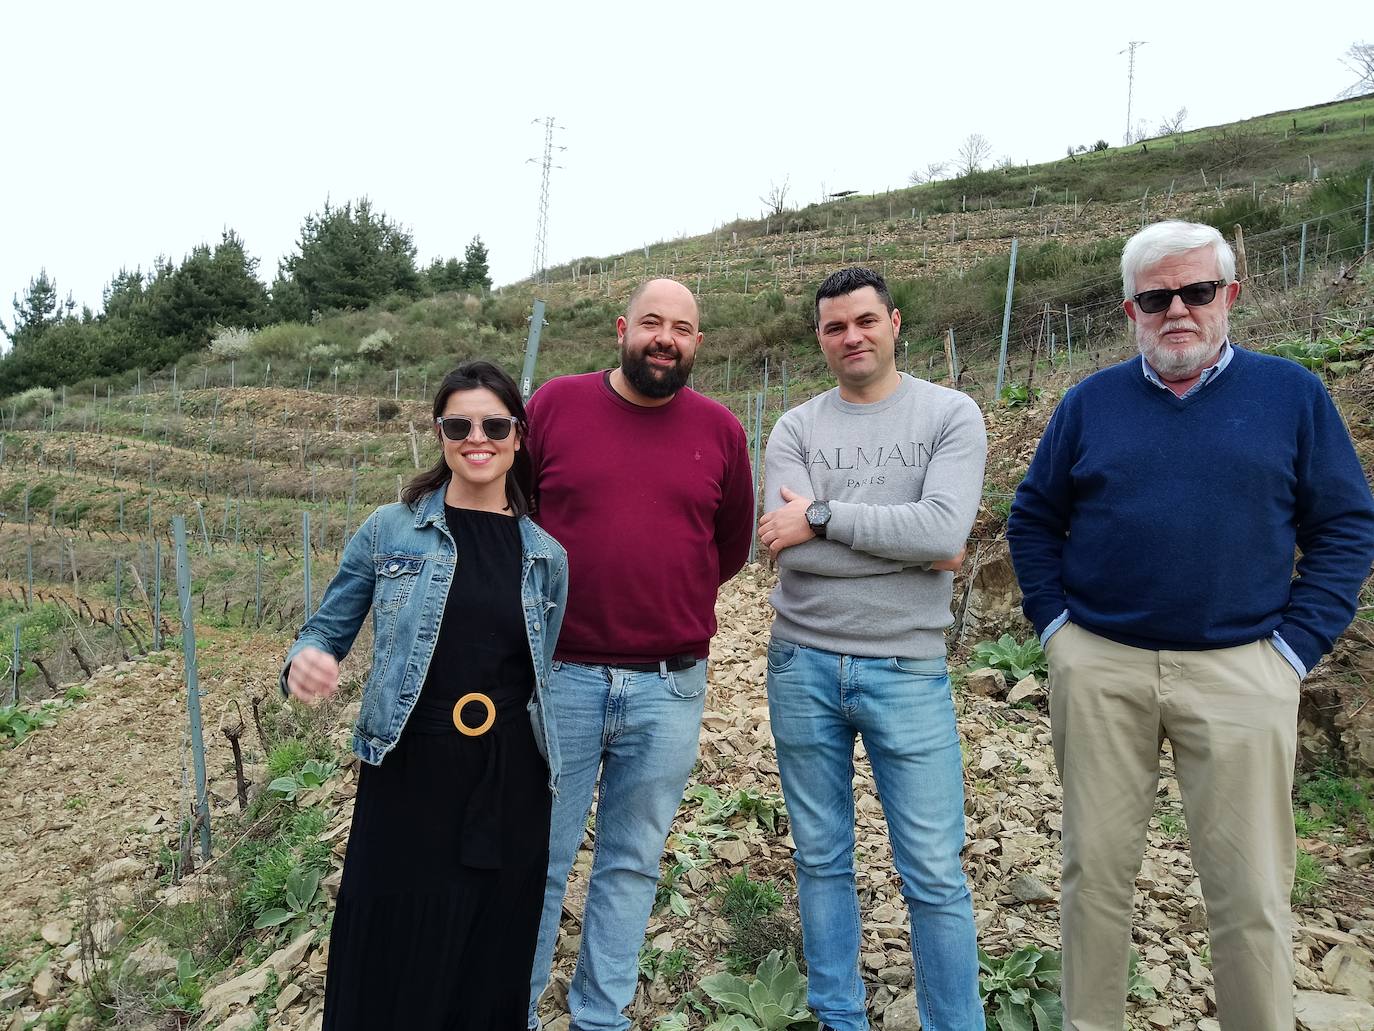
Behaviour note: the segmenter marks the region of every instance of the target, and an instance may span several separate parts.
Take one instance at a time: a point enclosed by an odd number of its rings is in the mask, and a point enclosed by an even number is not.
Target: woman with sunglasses
[[[374,616],[373,658],[352,742],[362,761],[347,854],[331,935],[324,1018],[325,1031],[406,1027],[407,1031],[524,1031],[530,978],[544,892],[551,800],[558,776],[558,751],[546,701],[547,681],[566,596],[566,552],[528,518],[529,462],[522,445],[526,430],[524,405],[513,380],[490,362],[465,362],[443,380],[432,407],[443,458],[404,488],[401,502],[374,511],[351,541],[319,608],[303,627],[282,671],[283,692],[312,705],[336,692],[340,667],[370,607]]]

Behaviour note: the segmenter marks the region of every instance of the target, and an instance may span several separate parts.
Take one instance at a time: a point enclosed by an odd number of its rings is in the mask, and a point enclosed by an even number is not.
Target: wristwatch
[[[816,500],[809,505],[805,514],[808,525],[815,535],[820,538],[826,538],[827,526],[831,516],[831,511],[826,501]]]

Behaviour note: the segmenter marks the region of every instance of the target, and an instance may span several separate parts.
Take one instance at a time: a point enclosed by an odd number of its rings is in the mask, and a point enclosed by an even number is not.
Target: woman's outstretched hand
[[[338,688],[340,669],[338,661],[330,654],[315,648],[306,646],[292,660],[288,675],[288,689],[291,696],[310,706],[317,705],[335,694]]]

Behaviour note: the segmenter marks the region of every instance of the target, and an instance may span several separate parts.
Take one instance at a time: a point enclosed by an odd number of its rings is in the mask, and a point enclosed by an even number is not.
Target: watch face
[[[808,523],[813,527],[823,527],[828,521],[830,514],[828,506],[824,502],[816,501],[810,505],[806,511],[806,518]]]

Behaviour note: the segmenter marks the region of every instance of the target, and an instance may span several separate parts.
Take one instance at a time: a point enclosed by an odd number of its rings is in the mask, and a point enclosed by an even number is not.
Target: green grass
[[[1186,821],[1181,807],[1170,804],[1161,804],[1156,810],[1156,819],[1160,832],[1170,838],[1178,840],[1186,840],[1188,835]]]
[[[720,898],[722,913],[732,925],[757,920],[774,912],[783,905],[783,895],[774,881],[751,881],[747,868],[717,886],[714,893]]]
[[[1294,905],[1302,905],[1312,903],[1320,896],[1320,892],[1326,882],[1326,872],[1318,860],[1310,854],[1300,849],[1297,854],[1294,882],[1291,894],[1291,900]]]
[[[655,947],[646,943],[640,950],[638,963],[640,975],[649,983],[660,980],[671,988],[681,989],[686,985],[699,960],[694,954],[683,948],[675,948],[668,950]]]
[[[1374,813],[1374,785],[1369,780],[1348,776],[1331,760],[1299,778],[1294,789],[1295,822],[1299,836],[1312,837],[1332,829],[1340,829],[1348,833],[1369,834],[1371,827],[1371,817]]]
[[[29,659],[35,655],[45,659],[53,648],[68,620],[65,610],[55,603],[39,602],[26,612],[23,604],[7,597],[0,600],[0,649],[8,656],[13,647],[13,633],[16,622],[20,629],[20,650],[24,668],[20,681],[21,692],[26,685],[43,682],[40,671]]]
[[[763,958],[776,949],[802,954],[800,928],[794,905],[788,905],[778,884],[772,880],[758,881],[750,879],[747,868],[715,886],[712,895],[719,900],[721,912],[729,926],[726,946],[723,954],[727,969],[737,974],[753,970]]]
[[[311,756],[311,751],[305,742],[297,738],[288,738],[274,746],[267,759],[269,779],[290,775],[303,766]]]

